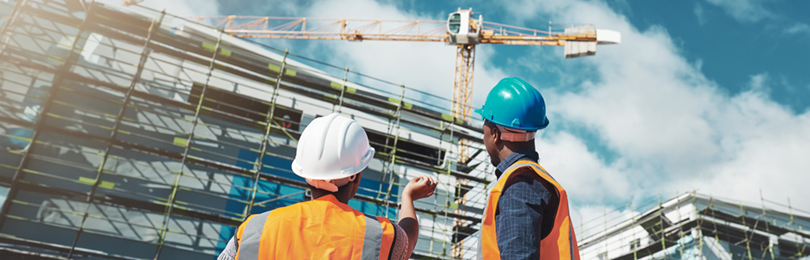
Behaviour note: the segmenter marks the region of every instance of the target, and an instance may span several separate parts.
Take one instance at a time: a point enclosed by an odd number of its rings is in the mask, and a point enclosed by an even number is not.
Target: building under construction
[[[598,217],[582,223],[577,229],[578,236],[583,235],[579,242],[582,259],[617,260],[644,259],[685,259],[708,260],[755,259],[808,259],[810,255],[810,212],[792,208],[789,201],[781,203],[762,198],[760,203],[749,203],[690,192],[662,202],[660,197],[635,205],[631,204]]]
[[[306,183],[290,171],[297,138],[312,119],[337,111],[352,117],[365,128],[378,154],[364,174],[359,193],[349,205],[363,212],[396,220],[401,189],[410,179],[421,174],[434,175],[440,183],[436,195],[416,202],[420,225],[420,239],[413,258],[474,258],[477,248],[476,231],[480,228],[486,187],[493,179],[486,153],[482,153],[480,122],[453,119],[448,99],[361,74],[347,69],[240,39],[172,15],[138,6],[122,8],[75,0],[0,0],[0,202],[0,259],[214,259],[247,216],[307,200]],[[655,200],[627,207],[576,226],[582,259],[801,259],[810,254],[809,214],[765,199],[758,206],[691,193],[666,201]],[[471,159],[458,155],[464,149]]]
[[[440,183],[435,196],[416,202],[421,236],[413,257],[443,259],[464,256],[476,250],[460,242],[477,231],[482,217],[485,187],[495,176],[487,176],[486,153],[481,153],[481,123],[453,119],[450,100],[370,77],[354,71],[240,39],[172,15],[138,6],[123,8],[75,0],[0,0],[0,195],[6,195],[0,211],[0,258],[51,259],[213,259],[225,246],[239,224],[249,215],[307,200],[306,183],[290,171],[298,136],[312,119],[337,111],[352,117],[365,128],[378,154],[363,176],[359,193],[349,205],[360,211],[396,220],[402,187],[410,179],[421,174],[434,175]],[[460,143],[468,144],[469,159],[459,158]]]

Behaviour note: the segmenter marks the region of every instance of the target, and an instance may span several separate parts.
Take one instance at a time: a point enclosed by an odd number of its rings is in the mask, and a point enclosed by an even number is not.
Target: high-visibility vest
[[[500,259],[500,254],[497,236],[495,218],[498,203],[502,190],[514,171],[523,167],[530,167],[542,178],[555,187],[559,200],[559,205],[555,216],[554,229],[544,238],[540,242],[540,260],[556,260],[560,259],[571,260],[579,260],[580,258],[577,242],[572,223],[570,221],[567,195],[562,186],[549,176],[545,169],[535,162],[526,160],[522,160],[515,163],[504,172],[490,193],[482,225],[481,236],[479,251],[479,258],[486,259]]]
[[[343,259],[384,260],[388,258],[395,235],[394,226],[387,218],[366,215],[340,202],[332,195],[327,195],[317,199],[292,205],[249,217],[237,230],[236,240],[238,244],[236,260],[294,259]]]

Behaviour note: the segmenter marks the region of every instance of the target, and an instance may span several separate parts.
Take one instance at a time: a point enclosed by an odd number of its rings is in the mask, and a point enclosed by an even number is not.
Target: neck
[[[349,202],[352,196],[349,196],[349,192],[348,189],[340,189],[344,187],[340,187],[338,191],[334,193],[318,189],[311,188],[312,198],[312,200],[314,200],[327,195],[334,195],[339,202],[346,204]]]
[[[509,156],[515,152],[520,150],[527,149],[535,150],[535,145],[533,141],[532,139],[532,141],[517,143],[509,142],[505,142],[502,148],[499,152],[498,157],[499,157],[499,161],[503,161]]]

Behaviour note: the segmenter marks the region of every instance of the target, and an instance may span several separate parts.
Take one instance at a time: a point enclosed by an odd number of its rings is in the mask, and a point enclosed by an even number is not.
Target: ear
[[[362,171],[356,174],[356,178],[351,182],[353,182],[358,185],[359,185],[360,182],[362,178]]]
[[[493,138],[492,143],[496,145],[497,146],[499,145],[501,140],[500,135],[501,134],[498,128],[496,127],[490,127],[491,134],[491,138]]]
[[[355,178],[351,183],[351,196],[350,198],[355,196],[358,191],[360,186],[360,182],[362,178],[362,171],[358,173],[357,173]]]

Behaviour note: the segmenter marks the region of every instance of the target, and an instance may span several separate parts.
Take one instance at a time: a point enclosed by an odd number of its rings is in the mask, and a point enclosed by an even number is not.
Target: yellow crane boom
[[[220,29],[234,37],[253,38],[366,41],[398,41],[441,42],[457,46],[454,81],[454,90],[452,115],[465,121],[470,121],[474,71],[475,44],[532,45],[566,46],[567,41],[566,58],[576,57],[595,54],[595,44],[600,43],[619,43],[620,35],[616,32],[604,30],[595,30],[592,25],[569,28],[559,32],[544,31],[490,22],[484,22],[480,15],[476,20],[472,15],[472,9],[466,10],[460,9],[449,15],[448,21],[432,20],[385,20],[363,19],[334,19],[244,16],[210,16],[190,17],[193,21]],[[462,140],[459,161],[464,163],[467,159],[468,150],[466,140]]]
[[[212,16],[190,17],[194,21],[222,30],[235,37],[254,38],[340,40],[360,41],[367,40],[394,41],[451,42],[448,27],[448,21],[434,20],[384,20],[362,19],[334,19],[244,16]],[[539,45],[547,45],[560,46],[565,45],[565,41],[587,41],[596,42],[596,31],[584,32],[574,34],[561,32],[557,33],[489,22],[472,22],[473,30],[483,29],[476,44]]]

